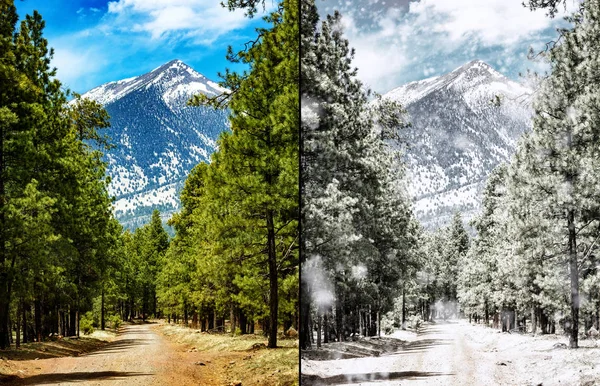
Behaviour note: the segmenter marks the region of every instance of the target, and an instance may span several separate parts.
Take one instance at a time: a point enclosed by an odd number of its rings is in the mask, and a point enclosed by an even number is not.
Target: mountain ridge
[[[528,100],[533,90],[506,77],[483,61],[474,60],[446,74],[402,85],[383,95],[384,98],[400,102],[406,110],[412,126],[401,133],[410,145],[405,154],[407,165],[410,193],[413,198],[416,217],[428,228],[435,228],[447,224],[456,210],[463,212],[467,220],[473,217],[480,208],[479,197],[490,172],[502,162],[507,162],[514,151],[519,137],[531,126],[531,107]],[[501,102],[499,106],[491,102],[501,94]]]
[[[206,107],[193,107],[186,104],[193,95],[200,93],[211,96],[228,91],[176,58],[147,73],[138,76],[105,83],[82,94],[82,98],[94,100],[103,105],[110,117],[111,126],[107,132],[117,147],[106,152],[104,159],[108,162],[107,173],[112,179],[108,192],[115,197],[114,209],[115,215],[126,227],[133,229],[147,221],[153,209],[160,209],[165,220],[180,208],[179,195],[190,169],[200,162],[210,162],[210,155],[217,148],[216,141],[220,133],[229,128],[227,112]]]

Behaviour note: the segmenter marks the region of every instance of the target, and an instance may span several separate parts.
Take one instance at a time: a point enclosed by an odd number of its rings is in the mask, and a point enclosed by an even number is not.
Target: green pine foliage
[[[107,192],[108,181],[105,177],[105,165],[97,148],[108,145],[107,140],[96,131],[108,127],[108,117],[100,105],[84,102],[67,105],[67,96],[50,65],[53,53],[43,35],[45,24],[38,12],[26,16],[18,26],[16,10],[12,1],[3,0],[0,4],[0,76],[2,80],[0,90],[0,348],[7,348],[13,341],[11,331],[16,329],[16,344],[34,339],[39,341],[50,333],[77,335],[79,315],[91,308],[91,304],[111,265],[121,230],[111,214],[111,200]]]
[[[271,27],[258,29],[258,39],[246,49],[235,54],[230,49],[229,58],[247,64],[249,69],[242,74],[226,72],[221,84],[232,92],[210,99],[198,95],[191,103],[223,107],[224,103],[230,111],[231,132],[223,133],[218,141],[219,150],[212,155],[210,164],[201,163],[191,171],[181,195],[183,209],[169,221],[177,233],[166,252],[163,266],[158,275],[158,305],[173,318],[183,314],[185,322],[191,314],[193,324],[204,330],[223,330],[225,319],[229,319],[232,334],[238,327],[242,334],[253,332],[255,323],[260,323],[264,334],[269,336],[268,347],[276,348],[278,331],[282,325],[285,331],[296,325],[298,296],[298,137],[299,109],[298,86],[298,2],[287,0],[278,4],[278,8],[264,19]],[[229,2],[229,8],[246,7],[243,3]],[[247,10],[250,15],[255,11],[256,1]]]

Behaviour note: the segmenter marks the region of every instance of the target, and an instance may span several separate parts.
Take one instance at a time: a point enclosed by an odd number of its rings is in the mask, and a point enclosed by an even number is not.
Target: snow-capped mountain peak
[[[429,94],[444,90],[453,90],[460,93],[476,94],[474,99],[481,100],[482,93],[490,100],[496,95],[504,95],[512,98],[516,98],[524,94],[530,94],[531,90],[524,86],[509,79],[481,60],[475,60],[459,67],[447,74],[408,83],[392,90],[385,95],[385,97],[399,102],[405,106],[423,98]]]
[[[468,63],[446,74],[405,84],[382,96],[400,102],[407,111],[412,127],[400,133],[409,145],[406,155],[410,182],[410,190],[415,200],[415,211],[418,218],[431,227],[443,225],[450,220],[454,210],[462,210],[469,219],[479,208],[478,198],[488,176],[492,169],[502,162],[506,162],[514,150],[518,138],[531,125],[530,89],[506,77],[484,62],[477,60]],[[491,102],[497,96],[501,97],[502,102],[499,107]]]
[[[94,100],[106,106],[120,99],[134,91],[154,87],[160,89],[163,93],[163,99],[169,106],[173,108],[177,107],[178,102],[185,102],[192,94],[202,93],[208,95],[217,95],[227,91],[216,83],[210,80],[190,67],[180,60],[176,59],[164,64],[145,74],[138,76],[111,82],[104,84],[89,91],[82,95],[82,97]]]
[[[180,206],[178,194],[191,168],[200,162],[208,162],[211,153],[216,149],[216,140],[221,132],[228,129],[227,112],[205,107],[187,107],[187,102],[194,94],[216,95],[228,91],[179,60],[172,60],[145,74],[131,78],[106,83],[87,92],[81,96],[102,103],[110,116],[111,127],[108,133],[116,147],[106,153],[105,159],[108,163],[107,172],[112,178],[108,193],[116,197],[115,206],[116,217],[126,226],[133,228],[147,221],[153,209],[158,208],[166,218]]]

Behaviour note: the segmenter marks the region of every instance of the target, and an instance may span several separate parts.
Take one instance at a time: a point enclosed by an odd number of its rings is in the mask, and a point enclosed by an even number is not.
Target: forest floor
[[[0,352],[0,384],[29,385],[202,385],[208,386],[237,385],[294,385],[298,383],[298,340],[286,339],[277,343],[283,347],[272,350],[264,348],[265,339],[261,336],[232,337],[228,335],[199,333],[188,328],[157,323],[143,324],[127,324],[121,327],[119,334],[113,336],[107,335],[104,340],[85,337],[78,340],[64,339],[57,342],[34,343],[27,345],[38,347]]]
[[[600,343],[589,339],[581,340],[579,349],[567,349],[568,338],[560,335],[537,335],[501,332],[481,325],[471,325],[465,320],[434,323],[425,323],[417,333],[409,331],[398,331],[383,338],[366,338],[353,342],[336,342],[325,344],[322,348],[302,351],[301,358],[302,385],[460,385],[581,385],[585,386],[600,385]]]

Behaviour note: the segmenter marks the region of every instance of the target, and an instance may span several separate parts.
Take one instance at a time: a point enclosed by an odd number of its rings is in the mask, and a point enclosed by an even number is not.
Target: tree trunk
[[[343,328],[342,323],[343,325],[342,318],[343,310],[342,305],[342,301],[340,298],[336,299],[335,321],[336,328],[337,338],[339,342],[343,341]]]
[[[193,329],[197,329],[199,328],[198,321],[198,314],[196,310],[194,309],[192,316],[192,327]]]
[[[235,334],[236,324],[235,316],[235,312],[233,304],[231,304],[230,307],[230,327],[232,336],[236,335]]]
[[[10,294],[9,273],[5,271],[5,263],[7,259],[5,234],[6,224],[5,210],[4,209],[6,203],[5,198],[5,189],[4,178],[5,174],[4,151],[4,125],[0,125],[0,271],[0,349],[6,349],[9,345],[9,339],[8,316],[10,309]]]
[[[532,306],[531,313],[532,335],[533,334],[535,334],[537,329],[537,320],[536,315],[537,317],[536,307],[534,306]]]
[[[311,333],[309,324],[310,316],[310,297],[311,295],[309,291],[308,285],[305,280],[300,279],[300,284],[300,329],[299,333],[300,337],[300,345],[301,349],[311,349],[310,333]]]
[[[574,210],[570,209],[567,214],[567,218],[569,235],[569,262],[570,270],[571,292],[571,316],[572,320],[571,333],[569,343],[571,348],[578,348],[579,312],[579,292],[578,283],[579,279],[577,250],[576,239],[576,232],[574,216]]]
[[[153,312],[154,318],[158,318],[157,303],[156,289],[154,289],[153,292]],[[187,314],[186,316],[186,326],[187,324]]]
[[[270,317],[270,333],[268,341],[268,348],[277,348],[278,313],[278,285],[277,262],[276,255],[275,232],[272,210],[267,210],[266,216],[267,230],[267,247],[269,271],[270,293],[269,299]]]
[[[184,310],[184,316],[183,321],[184,319],[184,324],[187,328],[188,324],[188,306],[187,302],[184,302],[183,306],[184,306],[183,312]]]
[[[42,328],[41,323],[42,325],[41,304],[39,298],[36,298],[34,302],[35,322],[35,327],[37,343],[42,341]]]
[[[101,330],[105,330],[105,299],[104,286],[102,286],[101,295]]]
[[[143,293],[142,310],[142,320],[144,321],[146,320],[147,308],[147,298],[148,296],[147,285],[144,285]]]
[[[130,296],[129,299],[129,320],[132,321],[133,321],[134,315],[134,300],[132,296]]]
[[[242,335],[244,335],[248,333],[248,322],[247,318],[245,314],[242,310],[239,310],[239,321],[240,331]]]
[[[487,299],[485,299],[484,304],[484,311],[485,321],[486,327],[489,327],[489,308]]]
[[[26,309],[27,305],[23,303],[22,310],[22,317],[23,337],[23,343],[27,343],[28,342],[27,335],[27,324]]]
[[[22,301],[21,300],[18,304],[16,316],[16,347],[17,349],[20,348],[20,324],[19,317],[21,313],[22,303]]]
[[[324,313],[323,318],[324,316],[324,321],[323,325],[324,325],[323,329],[324,335],[323,339],[323,343],[329,343],[329,336],[328,315],[328,311],[327,309]]]
[[[403,282],[402,293],[402,314],[401,327],[404,331],[406,328],[406,307],[405,290],[405,286]]]
[[[363,315],[364,313],[359,307],[358,311],[359,327],[359,336],[364,336],[364,328]]]
[[[322,318],[320,310],[318,310],[317,313],[317,348],[320,348],[321,346],[321,342],[322,338],[321,334],[322,328]]]
[[[8,286],[8,274],[2,272],[0,275],[0,349],[4,349],[9,347],[9,338],[10,330],[8,324],[8,318],[10,306]]]

